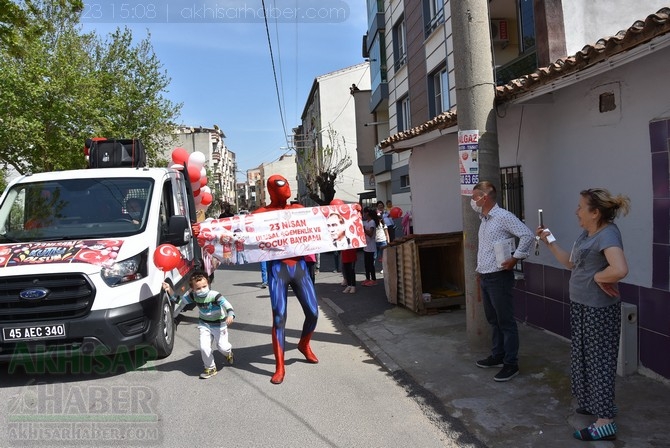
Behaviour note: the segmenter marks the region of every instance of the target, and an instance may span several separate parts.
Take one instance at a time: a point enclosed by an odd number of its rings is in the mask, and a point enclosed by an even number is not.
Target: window
[[[400,187],[403,188],[409,188],[410,186],[410,179],[408,174],[404,175],[403,174],[400,178]]]
[[[515,214],[520,220],[525,221],[525,215],[523,205],[523,181],[520,166],[514,166],[510,167],[500,167],[500,180],[501,190],[498,196],[502,207]]]
[[[395,26],[394,25],[392,39],[393,37],[394,65],[396,71],[406,63],[407,52],[406,43],[406,36],[404,18],[402,16]]]
[[[369,58],[371,77],[371,88],[373,92],[378,89],[381,83],[387,83],[386,51],[385,36],[384,31],[379,31],[376,35],[369,52]]]
[[[431,100],[429,102],[429,110],[431,118],[432,118],[450,109],[449,86],[448,72],[446,66],[444,66],[429,76],[428,93]]]
[[[409,97],[405,96],[396,103],[397,111],[397,131],[400,132],[410,129],[410,124],[411,122]]]
[[[367,7],[368,15],[367,13],[368,21],[368,28],[374,19],[374,18],[377,13],[383,13],[384,9],[383,0],[367,0]]]
[[[425,35],[427,36],[435,30],[440,24],[444,23],[444,0],[423,0],[424,14],[425,19],[426,17],[425,30]]]
[[[498,198],[502,207],[515,214],[521,221],[525,221],[525,217],[523,195],[523,180],[520,166],[513,166],[509,167],[500,167],[500,183],[501,187],[498,194]],[[520,259],[513,270],[523,273],[523,263]],[[518,237],[515,242],[518,246]]]
[[[520,54],[535,48],[536,39],[535,38],[534,13],[533,6],[533,0],[519,0],[519,16],[520,50]]]

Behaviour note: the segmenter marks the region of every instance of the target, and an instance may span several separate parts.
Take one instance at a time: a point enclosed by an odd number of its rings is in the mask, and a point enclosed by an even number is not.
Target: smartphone
[[[538,209],[538,218],[539,226],[543,228],[544,227],[543,220],[543,211],[542,209]]]

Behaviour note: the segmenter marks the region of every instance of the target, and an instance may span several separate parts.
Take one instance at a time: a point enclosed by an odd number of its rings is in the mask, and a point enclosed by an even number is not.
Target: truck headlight
[[[106,284],[111,287],[145,278],[147,275],[147,259],[148,249],[141,253],[122,261],[116,261],[113,265],[104,266],[101,270],[101,277]]]

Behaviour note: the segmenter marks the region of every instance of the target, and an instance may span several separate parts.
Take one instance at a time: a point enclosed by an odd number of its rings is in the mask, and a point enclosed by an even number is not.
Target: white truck
[[[162,288],[163,280],[171,283],[176,291],[185,291],[190,270],[202,266],[201,252],[193,236],[193,228],[196,218],[189,181],[181,171],[167,168],[149,168],[113,167],[42,173],[21,176],[10,183],[0,198],[0,362],[8,362],[23,356],[48,355],[106,355],[145,346],[152,348],[157,358],[169,356],[173,349],[175,330],[172,304]],[[164,273],[152,260],[156,248],[165,244],[174,245],[181,253],[181,263],[175,268]]]

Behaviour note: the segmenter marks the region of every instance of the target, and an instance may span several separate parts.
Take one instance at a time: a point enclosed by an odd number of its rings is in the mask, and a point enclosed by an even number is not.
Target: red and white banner
[[[246,215],[237,215],[232,217],[201,222],[198,240],[204,253],[212,256],[223,264],[242,264],[286,258],[353,248],[365,247],[366,241],[361,219],[359,204],[343,204],[308,208],[292,208]]]

